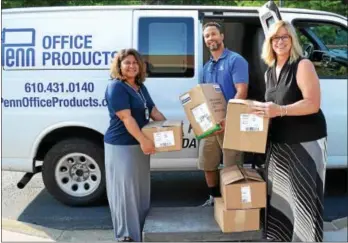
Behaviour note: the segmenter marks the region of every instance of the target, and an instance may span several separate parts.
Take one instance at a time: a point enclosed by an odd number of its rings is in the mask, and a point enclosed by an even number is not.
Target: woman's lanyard
[[[150,116],[149,118],[149,110],[146,103],[146,100],[143,94],[142,93],[141,89],[139,86],[139,91],[138,91],[127,82],[125,82],[128,86],[132,88],[138,96],[143,104],[144,104],[145,112],[145,119],[148,120],[149,120]]]

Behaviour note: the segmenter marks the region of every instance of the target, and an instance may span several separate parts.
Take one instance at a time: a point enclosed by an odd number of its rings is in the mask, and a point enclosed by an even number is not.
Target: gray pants
[[[135,241],[141,241],[141,234],[145,219],[146,216],[150,207],[150,156],[143,153],[139,145],[132,145],[126,146],[116,145],[112,145],[105,143],[105,160],[106,182],[107,195],[113,223],[115,239],[119,239],[125,237],[130,237]]]

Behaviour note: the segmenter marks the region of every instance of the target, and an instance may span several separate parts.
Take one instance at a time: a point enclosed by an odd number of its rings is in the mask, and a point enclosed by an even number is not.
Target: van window
[[[193,18],[187,17],[144,17],[139,19],[139,36],[138,43],[139,51],[143,56],[147,64],[148,77],[194,77],[194,22]]]
[[[311,60],[315,66],[318,76],[322,79],[346,79],[347,77],[348,60],[347,39],[347,28],[342,26],[331,23],[317,22],[301,22],[299,21],[294,23],[300,40],[305,56]]]

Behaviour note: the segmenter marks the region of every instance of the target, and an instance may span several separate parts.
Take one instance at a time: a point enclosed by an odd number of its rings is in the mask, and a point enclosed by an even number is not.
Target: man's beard
[[[221,45],[221,43],[217,43],[209,46],[210,51],[216,51],[220,49]]]

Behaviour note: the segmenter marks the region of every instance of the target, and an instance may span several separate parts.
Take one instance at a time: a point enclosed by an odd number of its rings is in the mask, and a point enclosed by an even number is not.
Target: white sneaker
[[[209,198],[210,199],[207,199],[205,203],[200,206],[204,207],[209,207],[214,206],[214,197],[210,195]]]

